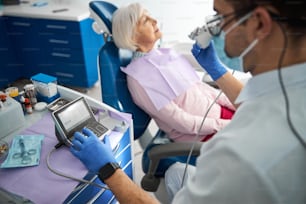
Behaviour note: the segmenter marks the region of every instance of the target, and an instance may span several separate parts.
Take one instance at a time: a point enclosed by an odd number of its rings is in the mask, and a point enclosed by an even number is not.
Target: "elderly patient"
[[[157,21],[149,15],[147,11],[139,3],[134,3],[124,7],[119,8],[113,15],[112,24],[113,39],[117,47],[134,51],[133,59],[127,67],[122,67],[121,70],[127,74],[127,80],[128,88],[135,103],[152,117],[160,128],[168,134],[170,138],[176,141],[188,141],[193,140],[199,131],[199,134],[198,141],[206,141],[215,133],[224,127],[229,123],[234,111],[234,107],[225,95],[221,95],[208,113],[200,132],[199,129],[203,119],[209,107],[218,95],[219,91],[209,85],[202,82],[195,70],[188,61],[172,49],[160,48],[155,47],[156,42],[161,38],[162,34],[157,25]]]

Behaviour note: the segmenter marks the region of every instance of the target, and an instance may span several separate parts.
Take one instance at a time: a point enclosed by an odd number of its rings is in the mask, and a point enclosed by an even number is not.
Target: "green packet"
[[[42,142],[44,138],[44,135],[16,135],[13,140],[6,159],[1,165],[0,167],[3,168],[8,168],[23,167],[39,165],[40,159]]]

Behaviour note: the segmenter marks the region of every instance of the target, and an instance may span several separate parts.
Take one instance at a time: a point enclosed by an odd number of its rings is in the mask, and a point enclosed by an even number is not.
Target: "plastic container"
[[[25,122],[24,113],[21,103],[8,96],[5,101],[4,105],[1,109],[0,114],[0,131],[1,129],[0,136],[4,137],[23,126]]]
[[[40,101],[44,102],[49,103],[56,99],[60,97],[60,96],[57,89],[57,78],[52,76],[41,73],[38,74],[33,76],[32,75],[31,79],[37,92],[37,100]]]
[[[5,91],[7,95],[13,98],[18,101],[19,99],[19,92],[18,87],[10,87],[5,90]]]

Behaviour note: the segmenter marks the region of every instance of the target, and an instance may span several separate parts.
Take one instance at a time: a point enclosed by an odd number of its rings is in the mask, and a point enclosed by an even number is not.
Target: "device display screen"
[[[75,103],[72,104],[63,111],[59,113],[58,114],[57,116],[60,120],[66,132],[70,132],[70,131],[89,119],[91,117],[90,113],[87,108],[86,105],[83,100],[80,100]]]

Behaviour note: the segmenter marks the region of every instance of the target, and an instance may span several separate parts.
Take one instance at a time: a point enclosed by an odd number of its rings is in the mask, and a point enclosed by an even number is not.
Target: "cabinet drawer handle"
[[[120,143],[117,143],[119,144],[115,147],[115,148],[118,146],[118,148],[117,148],[115,154],[113,149],[113,152],[115,156],[115,158],[118,158],[121,154],[125,152],[125,150],[129,148],[131,145],[130,144],[126,145],[118,154],[117,152],[119,148],[120,147],[118,145],[120,145]]]
[[[32,25],[30,23],[18,22],[13,22],[13,25],[15,26],[19,26],[28,27]]]
[[[55,52],[51,53],[52,56],[59,57],[69,58],[72,56],[70,54],[56,53]]]
[[[67,44],[70,42],[68,41],[62,40],[50,39],[49,41],[50,43],[63,44]]]
[[[57,72],[54,73],[58,76],[60,76],[70,78],[74,78],[74,75],[69,73]]]
[[[132,162],[132,160],[128,160],[130,161],[124,166],[122,168],[123,172]]]
[[[91,184],[87,183],[85,184],[84,184],[82,188],[71,198],[67,204],[71,204],[74,200],[76,198]],[[93,176],[90,180],[90,182],[94,182],[96,178],[97,180],[98,176],[99,175],[97,175]]]
[[[65,26],[55,25],[46,25],[46,28],[53,29],[57,29],[64,30],[68,27]]]
[[[114,147],[113,151],[112,149],[114,156],[116,154],[119,149],[120,145],[120,143],[119,143]]]
[[[93,198],[86,203],[87,204],[92,204],[107,190],[105,189],[101,189]]]
[[[112,203],[114,201],[115,197],[114,194],[109,201],[108,202],[108,203]]]

